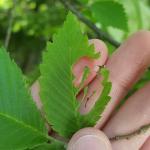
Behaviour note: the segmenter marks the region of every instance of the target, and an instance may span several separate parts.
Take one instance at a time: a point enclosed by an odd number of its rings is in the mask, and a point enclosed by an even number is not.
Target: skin
[[[150,146],[150,136],[143,145],[141,149],[142,150],[149,150]]]
[[[144,72],[150,65],[150,31],[139,31],[128,38],[114,53],[109,59],[106,45],[100,40],[93,39],[90,43],[93,43],[97,52],[101,52],[101,58],[95,61],[91,60],[88,58],[82,58],[74,65],[73,72],[75,76],[74,85],[78,86],[81,80],[84,66],[89,66],[91,72],[87,80],[85,81],[84,86],[88,84],[89,88],[88,93],[84,100],[83,100],[79,111],[83,114],[87,113],[93,106],[100,94],[103,88],[101,84],[102,78],[101,76],[97,76],[96,72],[99,65],[104,65],[109,69],[110,73],[110,80],[112,83],[112,89],[110,94],[111,100],[104,111],[101,118],[97,123],[95,127],[82,129],[73,136],[68,144],[67,150],[112,150],[146,150],[150,149],[150,129],[130,137],[129,139],[109,140],[109,139],[119,135],[125,135],[133,132],[137,130],[143,126],[150,123],[150,108],[149,110],[150,102],[150,83],[148,83],[142,88],[130,97],[122,107],[116,112],[114,111],[119,102],[124,98],[127,93],[132,87],[140,78]],[[39,108],[41,108],[41,104],[39,102],[39,86],[37,81],[31,88],[32,94]],[[84,93],[80,92],[77,99],[81,100]],[[91,94],[95,91],[94,95]],[[87,99],[88,97],[91,97],[87,100]]]

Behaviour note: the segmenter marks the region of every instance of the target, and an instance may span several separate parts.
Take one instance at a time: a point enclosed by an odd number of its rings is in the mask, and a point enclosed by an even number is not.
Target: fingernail
[[[96,129],[94,129],[94,133],[93,131],[92,133],[93,128],[90,132],[90,135],[89,132],[89,127],[88,130],[87,128],[88,132],[87,134],[83,134],[83,132],[82,131],[78,131],[80,132],[75,135],[76,137],[77,135],[78,134],[83,135],[79,137],[75,140],[72,143],[68,148],[67,150],[112,150],[111,147],[110,143],[106,136],[100,131]],[[98,131],[95,132],[95,130],[96,130]],[[73,138],[75,139],[74,136]]]
[[[98,137],[96,136],[91,135],[88,135],[84,136],[78,139],[74,145],[73,144],[72,150],[107,150],[108,148],[107,143]]]

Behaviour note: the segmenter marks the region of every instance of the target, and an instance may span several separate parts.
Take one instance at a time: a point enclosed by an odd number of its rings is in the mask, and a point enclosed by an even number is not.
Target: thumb
[[[111,145],[108,138],[106,136],[103,132],[97,129],[93,128],[85,128],[80,130],[71,138],[71,139],[68,145],[68,146],[67,150],[112,150]]]

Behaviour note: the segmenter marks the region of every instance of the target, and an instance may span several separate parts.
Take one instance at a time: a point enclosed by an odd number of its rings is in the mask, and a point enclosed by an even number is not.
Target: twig
[[[11,32],[14,18],[14,13],[17,1],[18,0],[13,0],[13,7],[11,9],[10,15],[8,23],[8,27],[5,40],[5,48],[7,49],[8,48],[11,36]]]
[[[150,124],[146,124],[148,125],[145,125],[141,127],[135,131],[132,132],[128,134],[121,135],[110,138],[111,141],[116,141],[126,139],[128,140],[133,137],[141,134],[144,133],[149,129],[150,129]]]
[[[119,43],[112,38],[111,36],[104,32],[100,29],[93,23],[88,19],[86,18],[77,10],[76,9],[73,5],[66,0],[60,0],[61,3],[68,9],[77,16],[79,20],[80,20],[84,23],[91,29],[93,30],[98,37],[99,38],[103,40],[107,41],[111,44],[116,47],[119,47],[120,43]]]

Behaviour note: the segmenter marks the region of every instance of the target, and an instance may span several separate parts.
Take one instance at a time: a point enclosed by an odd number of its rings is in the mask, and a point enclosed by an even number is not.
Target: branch
[[[99,38],[103,40],[107,41],[111,44],[116,47],[119,47],[120,43],[119,43],[112,38],[111,36],[104,32],[100,29],[93,23],[88,19],[83,16],[78,10],[75,10],[77,9],[66,0],[59,0],[64,6],[77,16],[77,18],[83,22],[85,24],[92,30],[93,30],[98,37]]]
[[[129,140],[131,138],[135,136],[137,136],[143,133],[145,133],[149,128],[150,130],[150,124],[146,124],[148,125],[145,125],[141,127],[135,131],[133,131],[133,132],[128,134],[120,135],[110,138],[110,141],[116,141],[125,139]]]
[[[14,18],[14,13],[17,1],[15,0],[13,0],[13,6],[11,10],[9,19],[8,23],[8,27],[5,39],[5,47],[7,50],[10,40],[11,36],[11,32]]]

